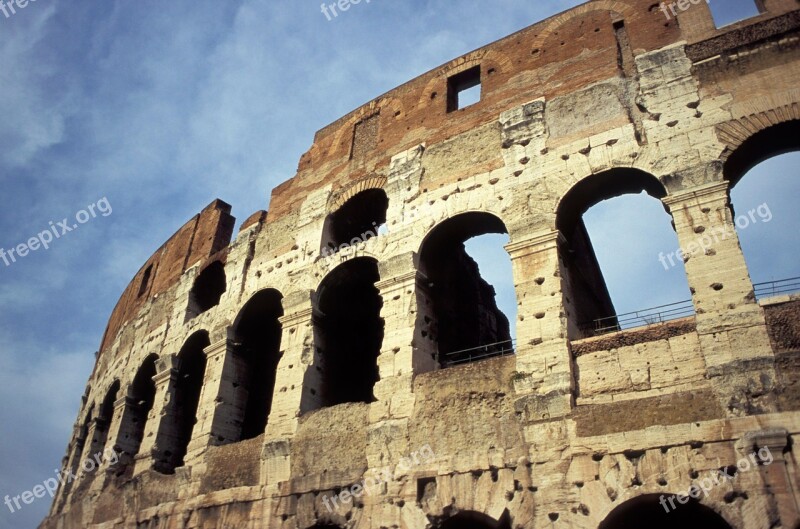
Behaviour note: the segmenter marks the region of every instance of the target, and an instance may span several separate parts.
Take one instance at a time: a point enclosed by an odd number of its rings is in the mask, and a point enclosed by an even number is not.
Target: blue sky
[[[69,2],[62,0],[37,0],[7,19],[0,14],[0,154],[0,247],[11,248],[105,197],[113,210],[109,216],[97,216],[52,243],[51,249],[35,251],[9,266],[0,265],[0,425],[0,496],[18,494],[49,478],[59,466],[106,321],[121,292],[148,256],[188,219],[217,196],[231,204],[239,223],[256,210],[267,208],[270,189],[294,175],[300,155],[310,147],[315,131],[378,95],[446,61],[579,3],[575,1],[520,0],[374,1],[357,5],[330,22],[321,12],[318,0],[208,0]],[[13,515],[0,505],[0,528],[35,528],[50,505],[42,498]],[[513,305],[513,293],[499,285],[500,306]],[[490,262],[481,267],[490,277],[501,269]],[[649,252],[647,265],[661,266]],[[669,275],[655,268],[657,282]],[[792,193],[777,194],[776,204]]]

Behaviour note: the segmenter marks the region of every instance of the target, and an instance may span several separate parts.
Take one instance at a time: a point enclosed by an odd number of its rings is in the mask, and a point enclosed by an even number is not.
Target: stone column
[[[743,439],[744,456],[749,457],[754,451],[758,456],[755,460],[765,463],[772,459],[771,463],[759,466],[764,483],[774,499],[780,522],[783,527],[795,527],[800,521],[800,487],[790,474],[789,465],[784,453],[788,444],[788,431],[781,428],[776,428],[746,434]]]
[[[747,414],[757,411],[766,412],[774,409],[774,399],[771,395],[775,380],[774,357],[766,328],[763,310],[756,302],[752,284],[740,246],[729,204],[727,182],[722,181],[703,185],[674,193],[663,199],[672,214],[681,249],[663,258],[683,259],[697,317],[697,330],[708,373],[722,406],[734,415]]]
[[[130,397],[125,395],[114,402],[114,415],[118,420],[111,423],[108,434],[108,437],[112,444],[112,449],[119,454],[129,456],[136,450],[131,435],[132,416],[134,413],[134,409],[139,405]]]
[[[281,342],[281,358],[278,365],[271,409],[267,424],[262,455],[261,478],[262,483],[272,486],[279,482],[288,480],[291,475],[291,440],[297,429],[300,415],[308,409],[313,409],[315,400],[318,396],[320,375],[314,367],[314,346],[311,291],[301,291],[286,296],[283,301],[285,315],[279,319],[282,331]]]
[[[409,417],[413,411],[414,399],[411,386],[414,374],[435,370],[436,362],[430,353],[431,348],[425,344],[432,342],[430,337],[422,337],[426,332],[420,316],[418,307],[417,292],[419,275],[414,264],[414,254],[410,252],[379,264],[381,280],[376,284],[382,299],[381,317],[384,322],[384,334],[380,354],[378,358],[379,380],[375,385],[374,392],[377,402],[370,407],[370,422],[376,422],[390,418],[396,419]]]
[[[573,382],[572,362],[567,330],[568,307],[565,300],[558,243],[563,239],[558,231],[549,230],[534,234],[528,238],[510,243],[505,247],[511,257],[518,310],[516,329],[516,356],[517,374],[513,380],[517,394],[527,396],[520,400],[530,420],[540,420],[567,415],[571,411]]]
[[[172,460],[173,452],[177,437],[177,424],[174,407],[175,389],[178,373],[178,357],[174,354],[169,354],[156,361],[157,374],[153,376],[155,387],[154,403],[145,425],[141,445],[135,459],[134,475],[140,474],[151,466],[161,471],[170,470],[174,464]]]
[[[698,332],[702,335],[721,334],[714,345],[706,341],[706,359],[709,366],[717,366],[746,358],[772,357],[772,352],[766,332],[764,314],[755,300],[752,284],[740,246],[729,204],[727,182],[718,182],[671,195],[663,199],[672,214],[681,249],[664,257],[684,261],[697,318]],[[731,346],[735,341],[740,346],[746,344],[734,353]]]
[[[235,370],[234,347],[230,329],[228,329],[226,338],[218,341],[205,348],[206,366],[201,394],[198,405],[197,418],[187,450],[187,460],[208,447],[238,441],[240,434],[243,411],[237,405],[237,390],[235,386]]]

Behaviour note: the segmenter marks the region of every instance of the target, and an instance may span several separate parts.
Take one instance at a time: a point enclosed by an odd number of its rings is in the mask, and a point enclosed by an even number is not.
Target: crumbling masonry
[[[60,489],[43,528],[140,528],[407,529],[479,527],[523,529],[665,527],[796,529],[800,502],[800,301],[791,296],[757,300],[735,235],[684,256],[695,316],[596,336],[588,322],[614,313],[580,216],[599,200],[641,190],[664,202],[683,248],[707,231],[733,230],[729,192],[749,167],[770,156],[800,147],[800,13],[797,0],[759,0],[760,15],[718,30],[704,1],[666,21],[654,0],[596,0],[562,13],[433,70],[385,94],[319,131],[293,178],[273,190],[269,211],[253,214],[234,237],[229,205],[216,200],[177,231],[144,265],[123,294],[108,323],[63,465],[81,476]],[[508,233],[518,315],[510,322],[497,308],[492,291],[462,247],[467,238],[488,233]],[[665,516],[659,497],[681,493],[721,468],[736,475]],[[323,503],[384,467],[398,468],[392,479],[329,510]],[[109,446],[121,453],[118,464],[83,473],[82,460]],[[742,457],[765,448],[775,457],[771,464],[733,470]],[[480,102],[464,107],[459,93],[480,85]],[[436,456],[398,467],[398,463],[427,446]]]

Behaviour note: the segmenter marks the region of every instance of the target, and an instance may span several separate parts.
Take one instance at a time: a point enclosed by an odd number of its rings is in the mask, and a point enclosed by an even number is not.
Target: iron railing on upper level
[[[599,335],[657,323],[661,323],[695,315],[694,307],[691,299],[632,312],[596,319],[580,327],[588,334]]]
[[[753,284],[756,298],[758,300],[765,298],[800,292],[800,277],[791,278]]]
[[[515,348],[515,340],[511,340],[503,341],[472,348],[449,352],[442,355],[441,361],[442,367],[448,367],[494,357],[510,355],[514,354]]]

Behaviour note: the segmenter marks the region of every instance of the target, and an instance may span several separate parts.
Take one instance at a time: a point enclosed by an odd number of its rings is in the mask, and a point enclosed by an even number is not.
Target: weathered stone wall
[[[800,429],[797,309],[793,299],[757,303],[737,237],[696,241],[720,230],[736,233],[728,193],[746,163],[797,143],[751,144],[764,136],[800,123],[799,11],[795,0],[764,0],[760,16],[717,30],[703,1],[666,23],[656,4],[639,0],[594,0],[455,60],[385,94],[318,132],[310,150],[301,157],[296,176],[273,190],[269,212],[251,214],[232,241],[230,207],[216,200],[177,232],[142,268],[123,294],[110,319],[65,458],[64,469],[78,469],[91,450],[109,446],[121,451],[118,464],[106,463],[59,490],[45,528],[258,528],[304,529],[329,523],[353,529],[482,526],[513,529],[595,528],[627,507],[685,491],[710,472],[735,465],[755,450],[769,448],[775,461],[746,470],[698,498],[698,513],[710,513],[736,529],[793,528],[800,521],[797,443]],[[611,309],[591,248],[580,229],[580,215],[591,205],[621,193],[644,191],[661,200],[670,213],[682,248],[695,317],[588,338],[585,324]],[[456,245],[474,234],[507,232],[517,303],[515,354],[443,369],[435,340],[439,314],[424,245],[434,231]],[[326,407],[322,393],[329,344],[318,343],[324,282],[364,259],[377,264],[382,336],[371,399]],[[246,434],[255,362],[245,354],[238,330],[244,305],[264,292],[281,307],[264,313],[265,328],[281,328],[278,350],[262,350],[276,362],[266,427],[254,437]],[[387,231],[324,258],[319,252],[334,212],[371,189],[388,196]],[[156,453],[167,462],[176,437],[176,407],[182,403],[183,345],[199,333],[207,337],[206,366],[184,465],[154,468]],[[196,277],[214,261],[223,265],[226,287],[217,304],[199,314],[192,300]],[[452,77],[478,66],[482,101],[448,113]],[[478,288],[485,310],[461,313],[483,326],[494,311],[487,286],[473,277],[459,285]],[[339,493],[385,471],[392,476],[347,502]],[[113,417],[99,417],[98,410],[111,398]],[[426,448],[434,457],[407,464]],[[355,337],[376,331],[353,326]],[[135,378],[147,366],[156,376]]]

